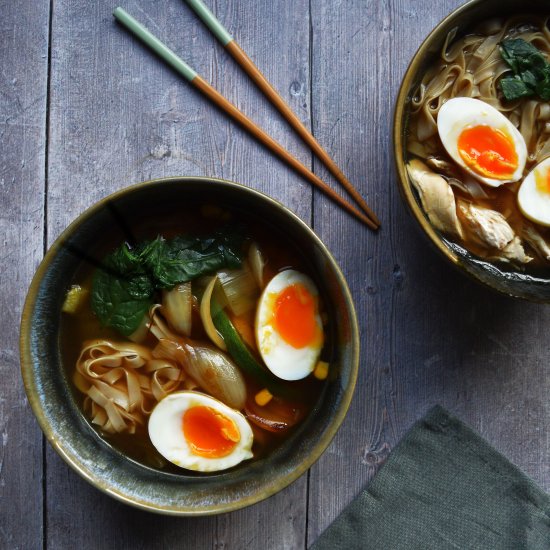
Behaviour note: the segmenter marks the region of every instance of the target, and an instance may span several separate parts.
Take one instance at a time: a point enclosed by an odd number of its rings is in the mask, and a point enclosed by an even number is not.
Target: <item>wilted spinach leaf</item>
[[[510,99],[508,100],[531,96],[533,94],[532,89],[529,88],[517,74],[516,76],[512,77],[503,78],[500,82],[500,86],[505,98]]]
[[[536,85],[536,92],[543,100],[550,101],[550,64],[547,64],[545,68],[542,73],[544,78],[539,79]]]
[[[500,80],[500,87],[506,99],[510,100],[537,95],[544,100],[550,100],[550,65],[541,51],[531,44],[521,39],[510,39],[502,42],[500,46],[501,55],[515,75],[505,77]]]
[[[233,228],[222,230],[208,237],[182,236],[167,240],[160,236],[153,240],[144,242],[131,249],[126,243],[104,259],[103,266],[95,273],[92,289],[92,309],[103,325],[112,327],[125,335],[129,335],[137,329],[146,312],[152,304],[155,291],[173,286],[222,269],[239,267],[242,262],[241,254],[244,237],[241,232]]]
[[[520,73],[526,70],[537,67],[543,68],[546,64],[546,60],[541,51],[531,44],[522,39],[510,39],[502,42],[500,46],[501,48],[501,54],[503,58],[515,73]]]
[[[128,336],[137,329],[143,317],[150,306],[154,291],[154,286],[139,261],[125,243],[120,248],[105,258],[102,267],[98,269],[93,278],[91,301],[92,309],[104,326],[109,326]]]

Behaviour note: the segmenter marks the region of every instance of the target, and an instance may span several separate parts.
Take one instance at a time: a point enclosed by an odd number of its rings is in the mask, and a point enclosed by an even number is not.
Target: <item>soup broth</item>
[[[323,345],[316,364],[330,365],[332,358],[330,304],[324,303],[321,285],[304,255],[279,231],[247,213],[225,206],[197,203],[191,204],[177,216],[172,215],[145,217],[134,220],[131,229],[120,219],[118,224],[131,250],[140,243],[160,237],[166,242],[184,235],[210,235],[236,227],[243,237],[241,270],[251,271],[251,246],[255,247],[263,260],[262,281],[251,293],[254,302],[237,315],[228,303],[219,305],[252,358],[262,369],[262,373],[252,373],[241,365],[243,358],[230,346],[221,351],[211,339],[203,321],[201,307],[206,295],[206,288],[216,273],[221,281],[225,268],[208,272],[190,280],[191,328],[188,334],[180,333],[166,314],[165,290],[155,289],[152,302],[159,305],[153,314],[149,309],[146,318],[148,324],[138,339],[138,344],[156,357],[160,342],[174,339],[181,347],[198,346],[217,357],[229,362],[239,370],[246,392],[245,406],[239,409],[252,429],[253,437],[252,452],[254,461],[271,453],[298,430],[321,398],[326,378],[316,370],[302,379],[293,381],[283,380],[274,376],[266,366],[257,343],[255,321],[257,304],[266,286],[277,274],[298,272],[310,279],[320,292],[317,302],[322,325]],[[179,474],[194,473],[177,466],[160,453],[152,442],[147,429],[150,412],[163,397],[179,392],[197,392],[213,394],[191,375],[185,360],[178,361],[169,356],[161,356],[161,360],[169,362],[174,368],[171,372],[181,372],[181,379],[163,380],[163,395],[145,395],[140,406],[135,408],[138,421],[117,432],[105,418],[104,406],[98,406],[89,389],[90,382],[80,380],[75,368],[78,362],[83,363],[82,354],[86,342],[107,342],[134,345],[129,338],[112,327],[104,326],[93,309],[91,297],[94,291],[94,278],[105,265],[104,258],[123,244],[118,237],[115,241],[102,242],[93,253],[87,252],[74,278],[77,306],[62,314],[60,340],[63,362],[68,378],[77,382],[73,386],[75,398],[87,420],[104,440],[126,456],[148,467]],[[158,316],[158,326],[168,333],[160,336],[151,328],[154,324],[152,315]],[[222,297],[220,284],[216,281],[213,292]],[[101,353],[96,350],[87,357],[90,362]],[[144,370],[140,366],[136,371],[139,376]],[[126,387],[118,378],[116,384]],[[116,396],[110,399],[117,402]]]

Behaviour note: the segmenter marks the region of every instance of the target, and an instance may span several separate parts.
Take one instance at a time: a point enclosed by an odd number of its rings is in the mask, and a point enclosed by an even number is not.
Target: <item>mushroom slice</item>
[[[525,226],[522,232],[522,235],[525,240],[541,258],[546,260],[550,260],[550,247],[546,241],[538,231],[534,227],[530,226]]]
[[[430,170],[424,163],[417,159],[413,159],[408,163],[407,168],[411,181],[418,193],[424,210],[430,221],[435,228],[447,234],[461,238],[463,235],[461,224],[457,217],[455,198],[450,186],[444,178]]]
[[[501,251],[505,249],[510,242],[514,239],[515,235],[514,231],[505,218],[500,212],[477,206],[463,199],[458,199],[458,215],[462,223],[465,230],[472,235],[479,244],[487,248],[495,248]]]

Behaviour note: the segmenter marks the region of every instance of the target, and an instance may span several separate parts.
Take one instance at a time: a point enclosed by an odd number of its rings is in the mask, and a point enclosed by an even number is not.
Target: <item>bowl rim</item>
[[[411,59],[402,79],[394,105],[392,135],[394,164],[398,178],[398,187],[401,196],[417,224],[428,239],[432,246],[458,270],[472,280],[494,293],[537,303],[548,303],[548,298],[537,296],[514,286],[504,288],[487,278],[482,277],[471,268],[468,260],[460,256],[449,246],[445,242],[445,238],[437,232],[427,218],[414,193],[406,169],[406,162],[404,145],[406,122],[405,117],[408,107],[408,97],[415,76],[427,56],[433,56],[432,45],[445,27],[450,33],[456,20],[468,13],[473,13],[484,5],[487,0],[471,0],[453,10],[434,27],[422,42]],[[530,0],[535,9],[540,9],[539,0]],[[513,2],[506,1],[507,9],[515,9]]]
[[[456,18],[481,3],[485,0],[469,0],[468,2],[458,7],[450,13],[433,28],[420,45],[409,63],[402,80],[395,103],[393,121],[393,141],[394,163],[398,177],[399,188],[402,196],[410,209],[414,218],[438,250],[458,268],[462,263],[460,259],[444,242],[427,219],[412,190],[406,170],[406,163],[403,153],[404,129],[405,125],[404,116],[408,102],[407,98],[411,87],[412,81],[429,50],[433,39],[440,33],[440,29],[451,23]],[[466,270],[467,275],[488,287],[493,288],[485,282],[472,275]]]
[[[19,340],[21,372],[28,401],[43,433],[50,444],[61,458],[79,475],[100,491],[120,501],[139,509],[166,515],[179,516],[198,516],[213,515],[238,510],[259,502],[283,490],[309,469],[320,457],[332,442],[348,411],[354,393],[359,369],[360,341],[357,314],[347,281],[332,254],[312,229],[286,206],[264,193],[242,184],[229,180],[204,176],[172,176],[148,180],[128,186],[104,197],[90,206],[74,219],[61,233],[47,251],[34,274],[22,309]],[[63,242],[81,225],[100,211],[108,202],[118,199],[127,194],[159,184],[193,183],[194,182],[213,183],[265,202],[296,222],[317,245],[333,271],[340,287],[350,319],[351,364],[346,386],[343,390],[340,405],[327,428],[305,459],[297,468],[278,478],[267,487],[261,488],[243,498],[226,503],[209,505],[205,507],[161,505],[132,497],[120,490],[111,488],[101,476],[93,475],[82,463],[77,454],[66,450],[56,437],[55,429],[50,423],[41,405],[37,389],[31,352],[31,319],[36,303],[40,286],[48,267],[59,251]]]

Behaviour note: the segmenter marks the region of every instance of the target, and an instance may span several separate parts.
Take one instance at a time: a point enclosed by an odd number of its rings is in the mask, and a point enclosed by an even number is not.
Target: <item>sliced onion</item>
[[[234,314],[238,316],[245,314],[254,309],[255,309],[259,293],[258,285],[250,269],[246,264],[240,269],[235,269],[219,271],[217,275],[220,285],[221,290],[229,307]]]
[[[175,331],[190,337],[192,324],[192,312],[193,300],[191,290],[191,282],[187,282],[175,286],[173,289],[163,291],[162,310],[165,317]]]
[[[247,395],[245,381],[239,369],[228,356],[216,349],[195,343],[189,344],[177,342],[162,338],[153,353],[156,357],[160,357],[175,361],[184,369],[187,374],[195,380],[199,387],[221,401],[238,410],[244,409]]]
[[[164,338],[168,338],[174,340],[178,340],[179,337],[174,332],[170,330],[167,323],[161,313],[162,308],[161,304],[154,304],[151,308],[149,314],[151,320],[150,327],[150,333],[158,339]]]
[[[550,119],[550,104],[542,102],[538,104],[539,108],[539,111],[538,118],[545,121]]]
[[[225,352],[227,348],[223,339],[217,331],[214,325],[211,313],[211,301],[212,293],[217,282],[217,276],[214,276],[209,283],[206,288],[203,295],[200,306],[200,314],[203,325],[208,336],[215,345]]]
[[[260,289],[263,289],[263,273],[265,265],[265,261],[257,243],[253,241],[249,249],[248,256],[248,260],[252,273],[257,284]]]

